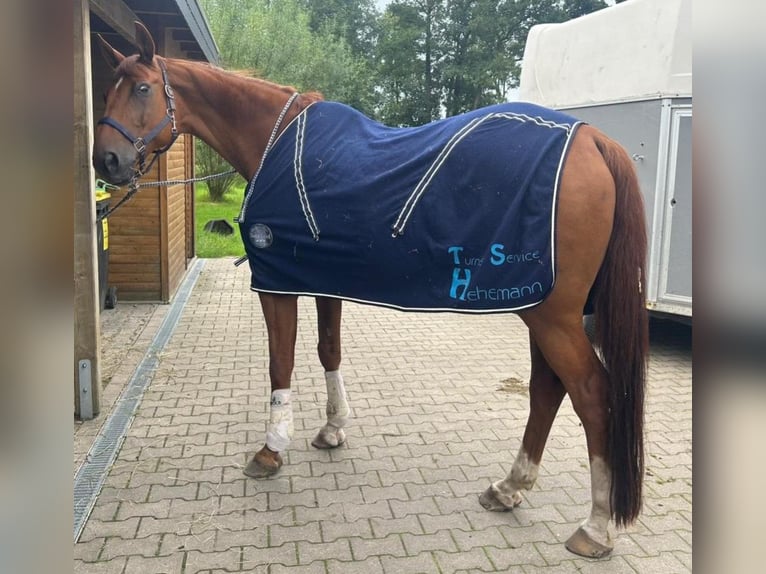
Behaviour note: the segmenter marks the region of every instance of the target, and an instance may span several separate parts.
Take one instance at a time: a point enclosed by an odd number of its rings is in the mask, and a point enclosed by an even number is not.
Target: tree
[[[435,0],[400,0],[389,5],[383,15],[377,53],[379,86],[381,103],[377,111],[381,121],[395,125],[412,125],[428,122],[440,116],[441,90],[441,79],[438,66],[441,56],[440,35],[437,28],[442,18],[442,2]]]
[[[380,119],[394,124],[411,125],[425,122],[445,114],[451,115],[506,100],[510,90],[518,85],[520,66],[528,33],[533,25],[545,22],[559,22],[605,7],[605,0],[397,0],[388,6],[381,20],[377,55],[381,105],[379,109]]]
[[[196,139],[195,152],[195,156],[197,172],[200,176],[207,176],[224,173],[231,170],[231,167],[219,154],[200,139]],[[209,194],[210,200],[214,202],[218,202],[222,201],[226,193],[234,182],[241,178],[235,173],[223,176],[214,178],[207,181],[207,186]]]
[[[321,91],[327,98],[343,101],[363,111],[372,110],[374,91],[372,87],[371,74],[364,60],[355,56],[345,40],[326,31],[312,31],[311,16],[303,7],[304,2],[296,0],[200,0],[219,48],[223,65],[228,68],[244,69],[275,82],[294,86],[301,91]],[[229,167],[223,160],[215,161],[204,142],[197,142],[198,171],[203,175],[224,171]],[[224,180],[219,184],[212,181],[211,194],[219,193],[222,198],[227,185]],[[218,186],[224,186],[223,191],[217,191]]]
[[[374,57],[374,49],[379,31],[379,16],[373,0],[359,0],[355,1],[341,0],[302,0],[300,4],[310,17],[310,28],[316,35],[329,35],[337,39],[343,39],[354,55],[369,61]]]

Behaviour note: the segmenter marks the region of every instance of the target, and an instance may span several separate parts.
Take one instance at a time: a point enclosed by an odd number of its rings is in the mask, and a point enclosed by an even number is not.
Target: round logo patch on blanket
[[[268,248],[273,243],[273,235],[270,228],[266,224],[256,223],[250,228],[249,237],[254,247],[259,249]]]

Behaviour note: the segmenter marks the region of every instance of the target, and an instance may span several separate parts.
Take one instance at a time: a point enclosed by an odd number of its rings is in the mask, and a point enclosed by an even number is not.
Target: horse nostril
[[[109,174],[113,176],[117,174],[119,170],[120,164],[118,156],[112,152],[106,152],[104,159],[104,165]]]

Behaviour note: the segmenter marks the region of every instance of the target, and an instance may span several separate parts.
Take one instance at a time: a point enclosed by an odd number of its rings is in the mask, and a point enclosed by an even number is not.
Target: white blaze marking
[[[120,86],[123,81],[124,77],[120,77],[116,83],[115,86],[115,90],[119,89]]]

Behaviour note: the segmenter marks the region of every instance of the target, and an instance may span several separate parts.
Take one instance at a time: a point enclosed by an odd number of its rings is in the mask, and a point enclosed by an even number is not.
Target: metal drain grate
[[[197,259],[180,287],[172,304],[158,331],[141,361],[95,440],[84,461],[77,472],[74,481],[74,541],[77,542],[99,494],[108,470],[114,461],[127,432],[137,407],[159,363],[159,356],[172,335],[204,265],[204,260]]]

